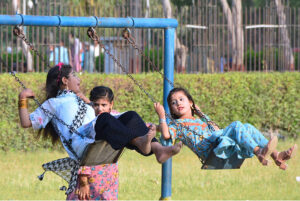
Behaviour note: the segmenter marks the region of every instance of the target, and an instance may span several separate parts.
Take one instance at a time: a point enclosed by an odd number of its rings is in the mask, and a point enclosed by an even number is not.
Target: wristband
[[[28,103],[27,105],[28,102],[26,98],[21,98],[23,99],[19,99],[18,105],[19,109],[27,109],[28,107]]]
[[[166,123],[166,119],[159,119],[159,123]]]

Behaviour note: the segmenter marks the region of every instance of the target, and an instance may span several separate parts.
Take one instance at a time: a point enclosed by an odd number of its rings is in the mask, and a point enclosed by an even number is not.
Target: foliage
[[[152,48],[149,50],[146,48],[144,51],[145,56],[150,59],[159,70],[161,70],[163,67],[163,52],[162,48],[156,49],[157,48]],[[145,72],[150,72],[154,70],[152,66],[145,60]]]
[[[100,56],[95,57],[95,67],[98,73],[99,72],[104,72],[104,53],[100,53]],[[100,62],[99,60],[100,58]]]
[[[227,73],[223,74],[202,74],[198,75],[194,74],[175,74],[175,81],[176,83],[187,88],[203,111],[222,127],[225,127],[233,121],[239,120],[243,122],[249,122],[259,129],[278,129],[282,135],[293,137],[300,135],[300,103],[299,99],[300,95],[300,73]],[[0,76],[0,107],[2,112],[0,114],[0,150],[8,151],[11,150],[22,150],[26,151],[35,150],[39,148],[49,149],[53,149],[50,140],[36,140],[36,133],[31,129],[24,129],[20,127],[17,108],[18,94],[22,89],[19,85],[9,74],[4,74]],[[89,92],[94,86],[101,85],[105,85],[111,87],[115,94],[115,109],[121,112],[133,110],[137,111],[145,121],[156,123],[158,119],[153,107],[153,103],[129,78],[124,75],[115,75],[93,74],[84,73],[80,76],[81,82],[81,86],[83,93],[88,96]],[[163,92],[163,81],[161,77],[158,73],[132,75],[145,89],[150,94],[156,98],[156,100],[162,102]],[[45,73],[28,73],[26,74],[18,74],[19,78],[24,82],[25,86],[32,89],[35,93],[38,100],[42,101],[44,98],[44,86],[46,75]],[[29,110],[32,111],[36,106],[33,101],[29,101]]]
[[[182,7],[185,6],[192,6],[194,4],[194,0],[171,0],[172,4],[176,6],[178,10]]]
[[[250,48],[245,52],[244,63],[247,64],[247,71],[254,71],[265,70],[269,68],[267,62],[266,64],[265,58],[267,58],[272,59],[273,63],[272,64],[272,69],[275,71],[281,71],[280,66],[282,65],[280,62],[280,58],[283,58],[284,51],[279,48],[269,47],[266,48],[260,51],[255,51],[251,48]],[[296,52],[294,55],[294,62],[295,70],[298,71],[299,69],[298,62],[298,55]]]
[[[22,52],[20,51],[17,53],[2,53],[1,56],[0,61],[4,67],[2,68],[5,68],[6,64],[10,67],[13,67],[15,71],[16,65],[17,61],[18,62],[20,66],[22,62]],[[23,57],[25,63],[26,60],[26,57]]]

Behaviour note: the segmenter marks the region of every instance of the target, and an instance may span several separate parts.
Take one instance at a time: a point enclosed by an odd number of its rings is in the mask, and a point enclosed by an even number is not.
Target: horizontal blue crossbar
[[[176,19],[164,18],[135,18],[131,17],[123,18],[101,17],[89,16],[91,17],[82,17],[60,16],[43,16],[25,15],[17,14],[15,15],[0,15],[0,25],[12,25],[35,26],[49,26],[72,27],[94,27],[117,28],[123,28],[127,27],[138,28],[175,28],[179,25]]]

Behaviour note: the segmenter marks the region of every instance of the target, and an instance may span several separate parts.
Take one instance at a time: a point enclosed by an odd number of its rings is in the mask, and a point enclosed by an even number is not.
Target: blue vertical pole
[[[166,78],[172,82],[173,82],[174,78],[174,39],[175,29],[173,28],[165,28],[164,31],[165,42],[164,47],[164,73]],[[161,196],[160,200],[167,200],[171,199],[172,169],[172,158],[169,158],[162,166],[162,177]],[[172,86],[168,83],[166,79],[164,81],[163,101],[164,107],[166,112],[169,113],[169,110],[167,102],[167,98],[168,94],[172,88]],[[168,146],[172,145],[171,141],[170,140],[166,141],[162,139],[162,143],[164,146]]]

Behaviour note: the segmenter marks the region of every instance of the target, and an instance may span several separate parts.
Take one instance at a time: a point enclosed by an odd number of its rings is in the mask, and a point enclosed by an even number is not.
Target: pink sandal
[[[280,169],[285,170],[286,170],[288,166],[285,162],[293,157],[297,151],[297,147],[298,148],[296,144],[294,146],[285,151],[274,153],[271,154],[271,156],[273,159],[275,163]]]
[[[262,165],[267,166],[269,161],[265,158],[267,157],[272,154],[272,153],[276,148],[278,141],[277,135],[273,137],[272,136],[268,143],[264,148],[260,148],[257,152],[256,155],[258,159]]]

